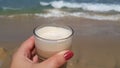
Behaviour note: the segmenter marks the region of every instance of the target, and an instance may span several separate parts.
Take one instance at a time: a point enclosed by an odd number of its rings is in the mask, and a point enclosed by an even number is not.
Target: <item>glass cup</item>
[[[35,39],[35,46],[37,53],[38,56],[40,60],[44,60],[48,58],[61,51],[66,50],[70,50],[71,48],[72,39],[74,31],[73,30],[70,26],[63,25],[57,24],[47,24],[45,25],[37,26],[33,31]]]

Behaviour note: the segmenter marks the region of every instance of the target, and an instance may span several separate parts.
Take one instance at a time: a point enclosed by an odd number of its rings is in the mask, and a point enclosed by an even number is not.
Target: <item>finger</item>
[[[31,51],[31,55],[34,56],[36,55],[36,49],[35,48]]]
[[[32,63],[37,63],[39,60],[37,55],[34,56],[32,61],[34,62]]]
[[[57,54],[52,57],[37,65],[35,66],[39,67],[39,65],[42,65],[43,68],[58,68],[64,64],[65,62],[66,64],[66,61],[70,59],[73,55],[73,52],[68,50],[67,51],[63,51]]]
[[[34,47],[34,42],[35,44],[34,39],[34,37],[32,36],[24,42],[23,43],[20,47],[19,50],[21,52],[26,52],[31,51]]]
[[[30,49],[27,53],[27,56],[31,61],[36,54],[36,51],[34,47],[30,52]]]

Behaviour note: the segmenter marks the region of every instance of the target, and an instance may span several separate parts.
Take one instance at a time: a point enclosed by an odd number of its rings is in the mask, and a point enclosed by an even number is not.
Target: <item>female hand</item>
[[[31,37],[22,44],[13,56],[12,58],[11,67],[12,68],[59,68],[61,66],[74,55],[73,54],[70,50],[69,52],[69,50],[63,51],[59,53],[58,53],[55,55],[40,63],[38,61],[38,57],[35,53],[35,49],[34,38],[33,36]]]

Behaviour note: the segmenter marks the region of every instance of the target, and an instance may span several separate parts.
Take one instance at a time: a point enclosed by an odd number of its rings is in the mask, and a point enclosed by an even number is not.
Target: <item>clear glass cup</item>
[[[41,25],[36,27],[33,31],[35,39],[35,46],[37,53],[38,56],[40,60],[44,60],[61,51],[66,50],[70,50],[72,45],[71,46],[73,34],[74,33],[73,29],[69,26],[57,24],[44,24],[46,25]],[[41,31],[39,30],[45,27],[50,27],[63,28],[71,32],[71,34],[69,34],[69,36],[58,39],[59,38],[55,39],[56,38],[52,39],[49,39],[41,36],[36,33],[39,31]],[[48,29],[44,30],[44,32],[46,32],[55,31],[51,29],[52,30],[46,30]],[[56,32],[55,34],[57,34]]]

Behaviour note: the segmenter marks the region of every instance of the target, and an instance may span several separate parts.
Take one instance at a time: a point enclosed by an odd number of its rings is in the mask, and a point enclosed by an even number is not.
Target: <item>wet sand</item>
[[[12,54],[19,45],[26,39],[33,34],[32,31],[37,25],[40,25],[46,23],[60,23],[64,24],[69,25],[73,28],[75,32],[73,42],[73,46],[72,48],[75,54],[74,56],[69,62],[67,66],[67,68],[120,68],[120,53],[119,55],[120,49],[120,21],[103,21],[86,19],[82,18],[74,17],[53,18],[46,18],[38,17],[30,15],[31,16],[25,16],[7,17],[0,17],[0,47],[5,48],[5,51],[6,49],[8,55],[7,56],[2,65],[2,68],[9,68],[9,66],[11,59]]]

